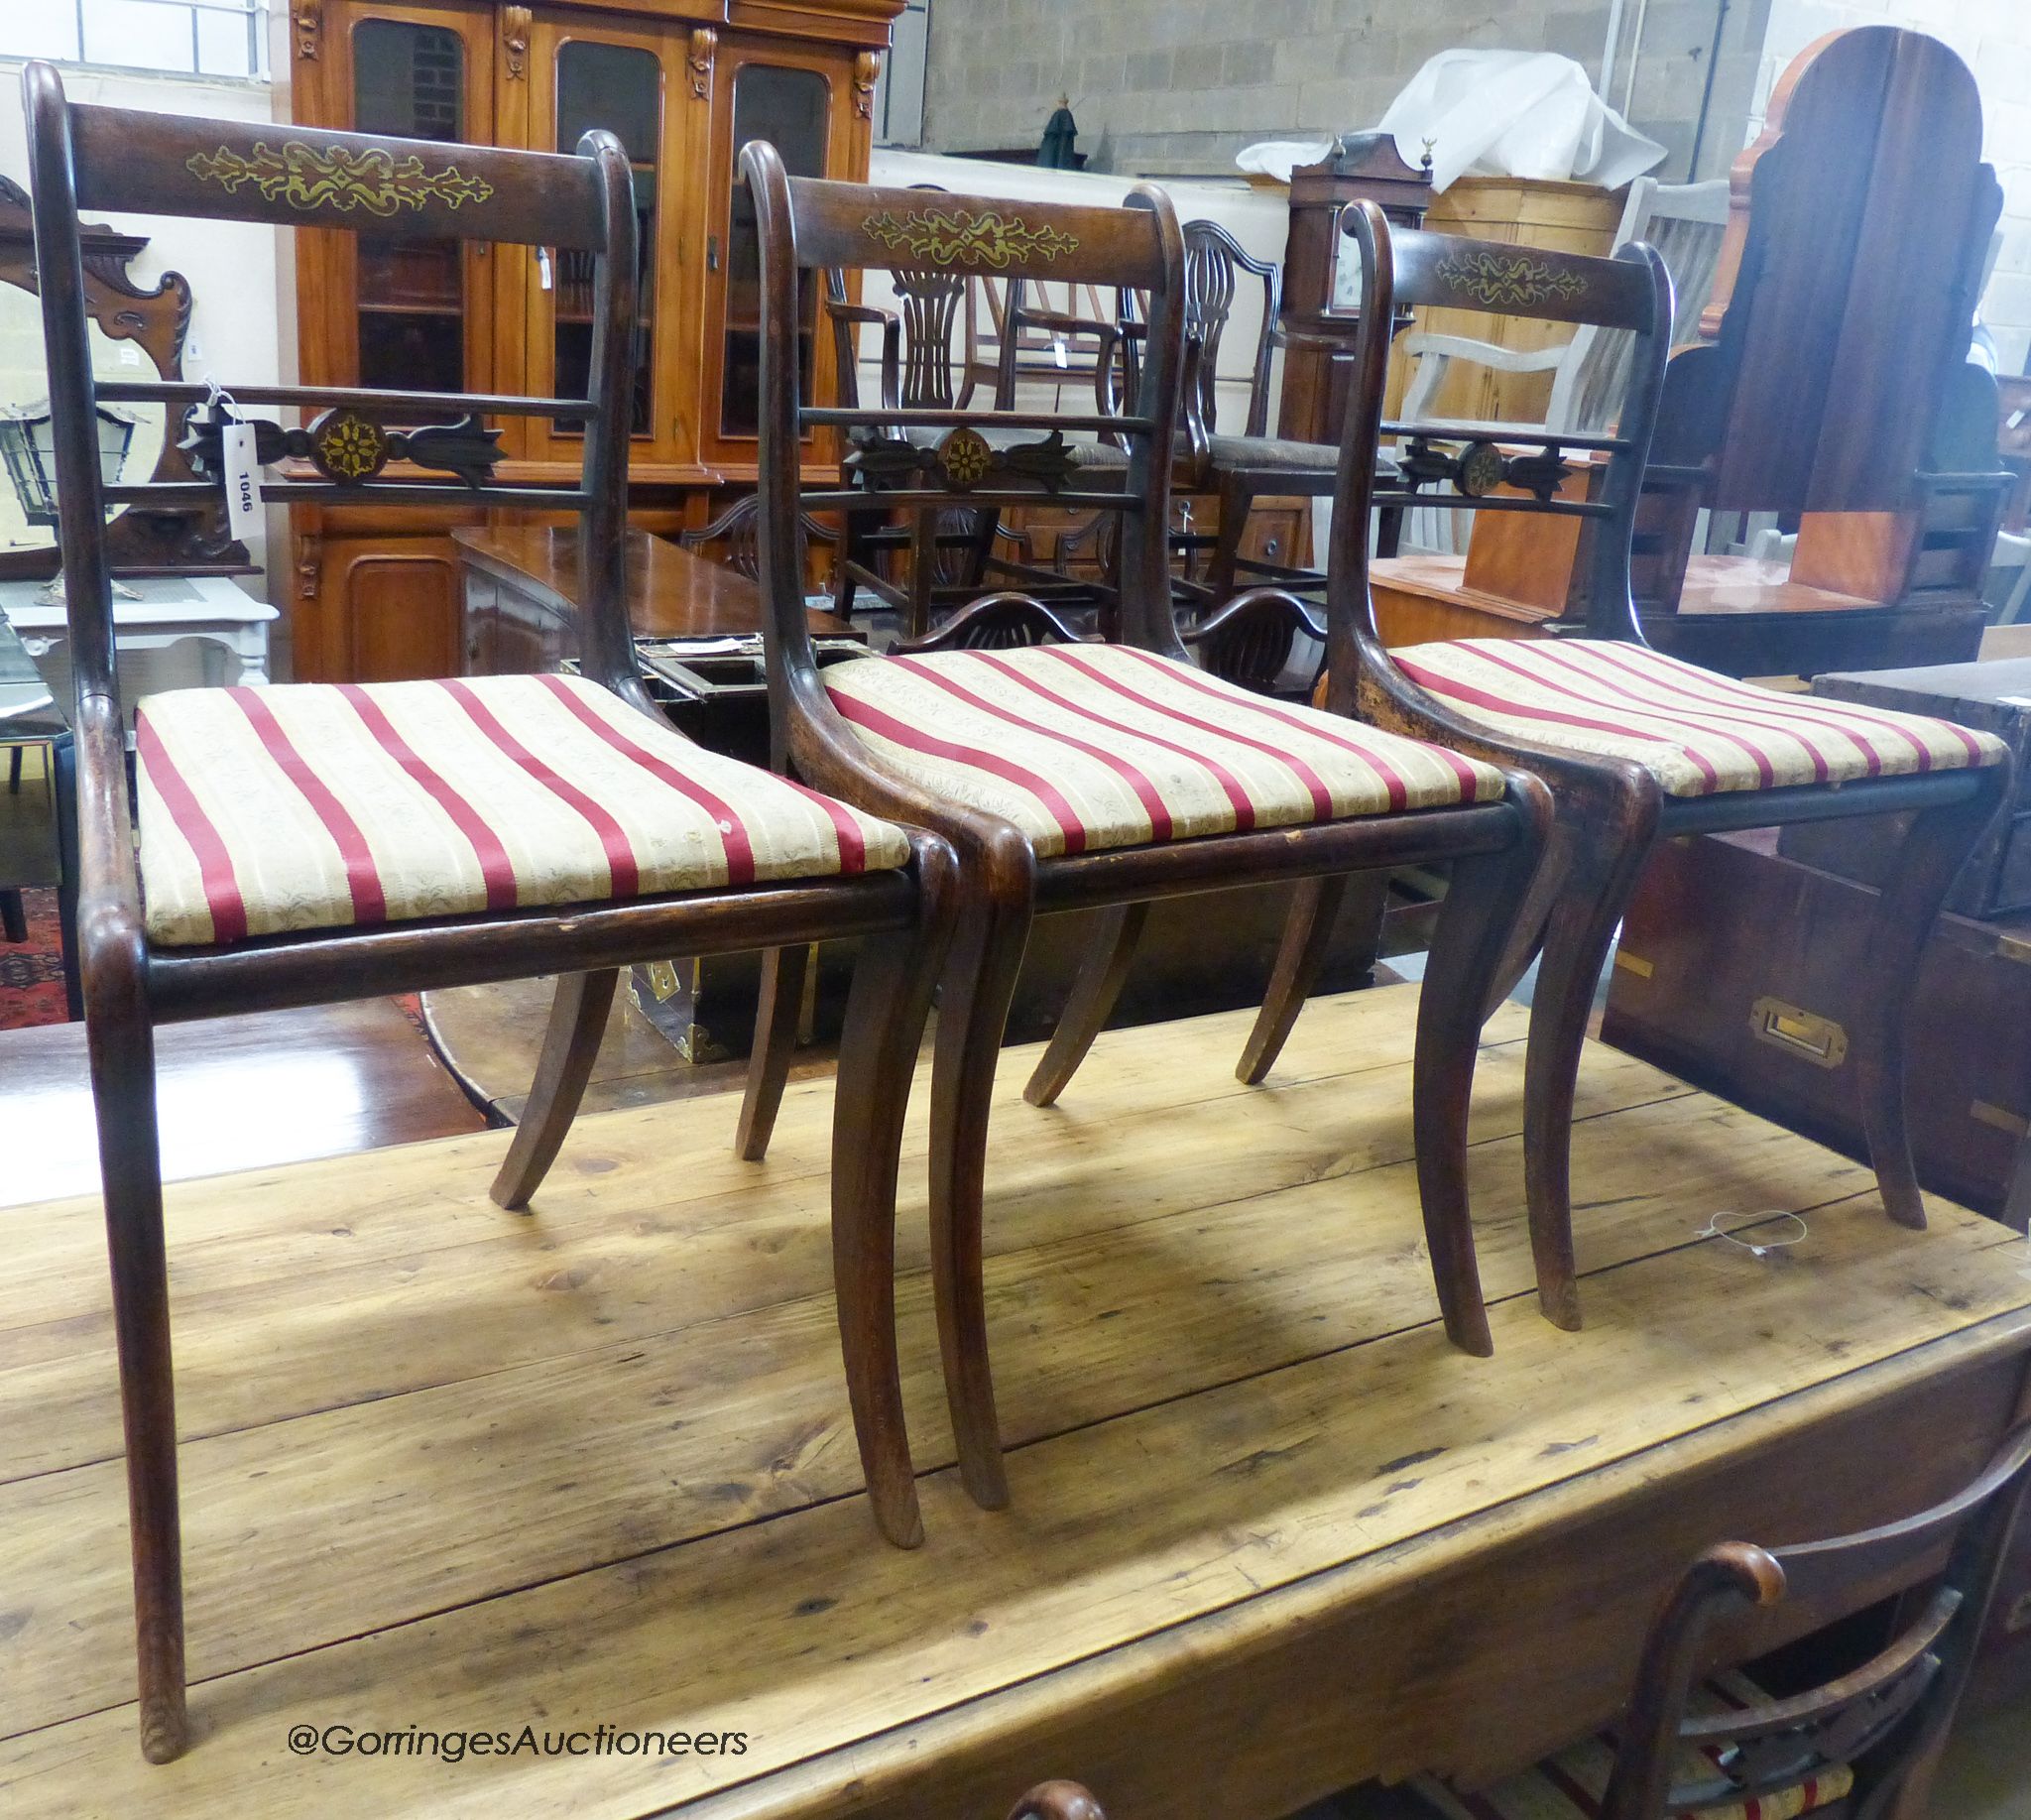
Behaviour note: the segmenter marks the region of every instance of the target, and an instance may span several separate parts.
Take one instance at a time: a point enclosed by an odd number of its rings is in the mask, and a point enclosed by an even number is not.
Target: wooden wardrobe
[[[899,0],[555,0],[530,6],[491,0],[291,0],[286,31],[290,117],[298,124],[516,148],[570,150],[589,126],[616,131],[634,160],[645,262],[632,474],[637,523],[654,531],[695,526],[756,477],[758,268],[754,228],[736,180],[739,148],[752,137],[773,140],[794,173],[866,180],[876,84]],[[446,242],[385,241],[304,228],[294,235],[299,377],[306,384],[581,396],[591,328],[589,277],[568,253]],[[529,667],[463,620],[451,531],[489,516],[449,501],[442,511],[306,506],[292,511],[289,591],[297,677],[305,680],[375,680]],[[504,477],[538,482],[562,476],[570,426],[506,419]],[[826,385],[830,336],[807,340],[807,372]]]

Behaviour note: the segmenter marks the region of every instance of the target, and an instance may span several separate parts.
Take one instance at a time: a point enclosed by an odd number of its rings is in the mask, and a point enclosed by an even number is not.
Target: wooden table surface
[[[1891,1226],[1863,1169],[1613,1051],[1589,1047],[1574,1152],[1587,1330],[1559,1333],[1536,1314],[1521,1192],[1522,1014],[1498,1012],[1482,1056],[1470,1161],[1496,1354],[1467,1359],[1439,1331],[1415,1202],[1408,1090],[1415,988],[1314,1001],[1266,1088],[1233,1081],[1246,1012],[1105,1034],[1060,1107],[1019,1101],[1033,1053],[1005,1057],[990,1163],[987,1283],[1014,1504],[982,1513],[955,1482],[927,1284],[922,1079],[906,1151],[898,1235],[902,1364],[928,1533],[913,1553],[883,1545],[868,1518],[848,1418],[828,1280],[829,1082],[793,1082],[766,1164],[732,1157],[735,1095],[582,1119],[527,1217],[486,1199],[505,1132],[171,1186],[194,1748],[159,1769],[137,1752],[120,1431],[98,1206],[86,1198],[10,1212],[0,1305],[0,1810],[14,1820],[101,1815],[637,1820],[648,1815],[992,1820],[1046,1774],[1086,1780],[1119,1820],[1272,1820],[1342,1784],[1437,1762],[1482,1772],[1533,1755],[1612,1710],[1662,1586],[1697,1548],[1731,1533],[1775,1543],[1920,1509],[1972,1471],[2021,1403],[2031,1313],[2021,1239],[1941,1202],[1924,1234]],[[740,1736],[727,1751],[544,1752],[539,1740],[597,1728]],[[1805,1241],[1764,1255],[1696,1235],[1718,1212],[1801,1211]],[[536,1746],[446,1761],[411,1733],[524,1735]]]
[[[733,568],[693,553],[670,540],[630,529],[627,551],[628,609],[634,632],[641,637],[680,637],[759,633],[762,629],[762,595],[757,583]],[[574,608],[577,584],[576,528],[518,522],[495,526],[456,528],[450,533],[467,562],[538,593],[562,610]],[[814,611],[807,616],[813,633],[842,636],[852,629],[831,613]]]

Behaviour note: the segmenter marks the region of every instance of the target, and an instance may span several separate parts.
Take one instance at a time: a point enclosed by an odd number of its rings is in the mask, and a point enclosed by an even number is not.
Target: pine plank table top
[[[1589,1049],[1574,1155],[1589,1329],[1563,1335],[1536,1316],[1520,1193],[1521,1014],[1492,1024],[1476,1097],[1476,1197],[1497,1353],[1468,1360],[1439,1333],[1411,1183],[1408,1085],[1413,987],[1315,1002],[1266,1089],[1231,1079],[1246,1013],[1108,1034],[1058,1109],[1023,1106],[1024,1052],[1006,1059],[990,1168],[989,1286],[1015,1505],[978,1512],[952,1475],[925,1274],[921,1116],[912,1126],[899,1223],[903,1358],[928,1539],[912,1554],[880,1543],[864,1509],[833,1332],[825,1211],[830,1084],[793,1082],[767,1164],[732,1157],[733,1095],[582,1120],[530,1217],[503,1215],[484,1193],[507,1137],[497,1132],[171,1187],[194,1749],[153,1769],[134,1746],[126,1537],[102,1240],[89,1200],[7,1210],[0,1326],[0,1813],[13,1816],[992,1816],[1046,1773],[1089,1780],[1117,1816],[1276,1816],[1344,1782],[1437,1762],[1490,1771],[1607,1713],[1664,1578],[1694,1549],[1735,1527],[1771,1542],[1918,1508],[1974,1467],[2020,1405],[2031,1319],[2025,1244],[1945,1203],[1924,1235],[1891,1227],[1859,1167],[1606,1048]],[[504,1733],[609,1729],[742,1735],[739,1753],[429,1755],[424,1733]],[[1804,1211],[1807,1241],[1763,1258],[1695,1234],[1716,1212]],[[376,1756],[292,1753],[300,1725],[401,1735]]]

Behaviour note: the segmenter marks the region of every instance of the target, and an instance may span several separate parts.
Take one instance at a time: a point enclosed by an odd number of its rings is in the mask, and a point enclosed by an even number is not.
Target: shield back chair
[[[949,857],[895,828],[765,772],[690,746],[657,717],[636,670],[623,596],[630,325],[637,264],[631,170],[617,139],[593,132],[571,157],[276,128],[68,104],[53,67],[31,62],[24,75],[38,268],[52,390],[75,702],[82,974],[114,1298],[136,1586],[142,1750],[154,1761],[176,1757],[187,1741],[176,1435],[153,1039],[156,1024],[551,973],[560,980],[528,1110],[492,1190],[504,1207],[524,1207],[555,1154],[581,1095],[622,966],[644,959],[865,936],[845,1036],[834,1150],[834,1250],[850,1395],[878,1521],[898,1542],[920,1535],[895,1367],[891,1257],[896,1144],[933,975]],[[80,207],[579,250],[593,257],[597,305],[589,397],[572,401],[275,386],[239,390],[237,405],[300,408],[306,427],[255,423],[257,462],[306,458],[318,477],[265,479],[269,502],[474,503],[580,515],[582,674],[174,691],[138,707],[138,856],[117,691],[104,508],[215,501],[220,480],[105,486],[93,426],[98,400],[202,407],[206,386],[93,380],[77,230]],[[488,479],[495,437],[484,417],[562,417],[586,426],[579,483],[513,489]]]
[[[1643,1639],[1632,1692],[1612,1738],[1590,1739],[1467,1800],[1428,1775],[1413,1782],[1420,1804],[1449,1820],[1717,1820],[1746,1812],[1840,1820],[1889,1820],[1893,1814],[1923,1813],[1931,1763],[1951,1731],[2031,1479],[2031,1428],[2019,1428],[1967,1487],[1928,1512],[1846,1537],[1774,1548],[1732,1541],[1706,1550],[1677,1578]],[[1781,1625],[1787,1604],[1837,1617],[1880,1599],[1885,1588],[1911,1588],[1896,1605],[1886,1643],[1838,1678],[1774,1699],[1739,1672],[1711,1673],[1712,1663],[1755,1650],[1758,1613],[1771,1613]]]
[[[1379,211],[1363,203],[1343,216],[1365,262],[1354,397],[1334,514],[1328,703],[1367,722],[1531,771],[1549,785],[1558,805],[1548,858],[1501,980],[1511,985],[1541,943],[1527,1044],[1525,1155],[1532,1242],[1542,1308],[1560,1326],[1578,1326],[1569,1170],[1571,1113],[1592,998],[1630,892],[1656,843],[1677,836],[1869,814],[1910,814],[1901,863],[1876,911],[1875,969],[1857,988],[1852,1020],[1865,1130],[1886,1213],[1902,1225],[1925,1224],[1905,1127],[1905,1018],[1920,953],[1948,885],[2007,791],[2009,756],[1999,740],[1941,721],[1764,690],[1665,657],[1645,645],[1630,594],[1631,537],[1672,318],[1669,280],[1654,250],[1631,244],[1611,260],[1538,253],[1491,290],[1485,245],[1439,235],[1389,231]],[[1407,479],[1382,489],[1374,479],[1391,309],[1404,303],[1473,307],[1623,330],[1632,341],[1628,387],[1614,434],[1500,426],[1500,440],[1459,440],[1459,426],[1399,425]],[[1449,509],[1537,511],[1580,519],[1583,559],[1591,565],[1586,618],[1557,638],[1463,640],[1384,650],[1369,588],[1371,508],[1413,504]],[[1271,990],[1242,1062],[1243,1079],[1260,1079],[1281,1047],[1309,988],[1330,907],[1316,892],[1293,912]],[[1551,497],[1578,457],[1607,462],[1595,498]],[[1452,477],[1450,493],[1419,485],[1414,471]]]
[[[1249,883],[1452,859],[1457,881],[1419,1013],[1415,1124],[1426,1229],[1449,1336],[1470,1352],[1490,1349],[1465,1196],[1465,1118],[1482,1007],[1535,861],[1548,796],[1532,780],[1258,697],[1208,676],[1187,662],[1172,619],[1166,545],[1168,483],[1182,352],[1182,245],[1167,198],[1139,185],[1125,209],[945,197],[934,225],[913,192],[788,178],[772,147],[753,143],[742,153],[762,239],[762,489],[770,681],[777,754],[815,787],[945,836],[957,852],[960,912],[942,984],[933,1066],[930,1201],[935,1301],[962,1478],[976,1501],[995,1508],[1008,1498],[988,1354],[982,1261],[982,1194],[990,1096],[1009,1005],[1035,914],[1134,904]],[[1123,516],[1120,640],[848,662],[816,669],[793,577],[797,437],[819,425],[859,432],[939,431],[934,446],[890,432],[871,442],[894,502],[914,510],[953,496],[1000,506],[1040,500]],[[1043,413],[801,407],[791,313],[801,267],[884,268],[935,258],[954,268],[1141,288],[1150,297],[1139,389],[1131,412],[1104,419]],[[1126,466],[1103,489],[1086,485],[1066,435],[1106,425],[1124,439]]]
[[[727,565],[751,580],[759,579],[759,509],[756,495],[750,494],[740,498],[705,526],[680,532],[676,540],[681,547]],[[808,574],[809,550],[814,546],[829,555],[839,546],[840,532],[811,515],[802,514],[799,521],[799,537]]]
[[[896,307],[852,303],[845,273],[826,272],[823,295],[834,337],[838,395],[843,406],[858,406],[862,387],[862,329],[880,330],[877,392],[883,406],[965,410],[977,391],[982,375],[969,358],[962,332],[978,280],[938,271],[899,269],[890,275]],[[901,617],[904,637],[917,641],[929,636],[934,613],[978,595],[1002,551],[1011,562],[1027,562],[1028,540],[1002,525],[1000,512],[958,505],[909,515],[905,524],[875,524],[867,511],[846,514],[844,544],[833,586],[836,613],[848,617],[862,588]],[[907,553],[905,580],[895,579],[885,559]],[[1009,376],[1005,371],[997,378],[996,403],[1004,405]]]

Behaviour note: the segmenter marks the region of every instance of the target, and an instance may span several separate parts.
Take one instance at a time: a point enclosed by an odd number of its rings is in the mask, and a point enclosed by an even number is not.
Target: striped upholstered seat
[[[1045,857],[1497,798],[1503,789],[1498,772],[1450,752],[1311,709],[1274,703],[1172,660],[1118,645],[1083,645],[848,661],[821,672],[833,703],[873,754],[934,795],[995,813],[1017,826]]]
[[[1615,1754],[1613,1738],[1597,1734],[1485,1791],[1461,1792],[1435,1777],[1419,1776],[1410,1784],[1424,1805],[1446,1820],[1599,1820]],[[1694,1809],[1676,1809],[1659,1820],[1799,1820],[1799,1816],[1824,1815],[1852,1792],[1853,1773],[1846,1763],[1823,1767],[1819,1773],[1761,1795],[1728,1798]],[[1726,1672],[1693,1689],[1685,1711],[1693,1717],[1724,1714],[1769,1698],[1751,1681],[1737,1672]],[[1713,1782],[1722,1772],[1701,1751],[1689,1745],[1674,1769],[1675,1784],[1686,1789]]]
[[[1504,735],[1589,753],[1632,759],[1652,770],[1669,795],[1685,797],[1993,765],[2006,751],[1995,737],[1943,720],[1760,688],[1624,642],[1575,640],[1474,640],[1413,646],[1391,652],[1402,670],[1461,715]]]
[[[367,684],[182,690],[146,699],[137,715],[141,878],[148,935],[161,946],[204,945],[284,932],[603,901],[768,881],[826,877],[902,865],[908,848],[899,830],[752,766],[700,749],[582,678],[544,675]]]

